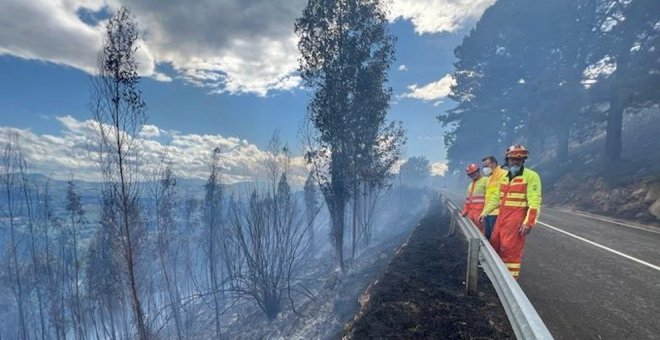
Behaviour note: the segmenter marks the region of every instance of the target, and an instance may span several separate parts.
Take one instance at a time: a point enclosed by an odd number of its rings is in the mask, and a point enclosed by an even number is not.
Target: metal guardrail
[[[492,283],[504,308],[515,334],[518,339],[554,339],[533,306],[517,282],[509,272],[505,265],[488,241],[470,220],[461,216],[458,207],[445,196],[440,194],[441,201],[451,214],[451,220],[449,234],[454,234],[457,225],[468,242],[468,267],[466,277],[466,291],[471,294],[476,293],[478,273],[478,265],[481,265]]]

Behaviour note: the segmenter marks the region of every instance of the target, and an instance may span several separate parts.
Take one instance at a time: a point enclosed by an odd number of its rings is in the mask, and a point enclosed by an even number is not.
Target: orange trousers
[[[484,205],[483,204],[479,204],[471,203],[467,211],[467,216],[477,227],[482,234],[486,233],[485,232],[484,226],[483,224],[479,222],[479,217],[483,209]]]
[[[523,208],[501,207],[499,215],[497,219],[490,239],[490,243],[501,258],[514,278],[518,279],[520,272],[525,236],[520,234],[519,229],[526,218],[527,208]]]

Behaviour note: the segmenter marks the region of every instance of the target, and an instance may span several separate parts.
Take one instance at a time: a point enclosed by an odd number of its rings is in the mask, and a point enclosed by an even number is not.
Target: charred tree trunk
[[[344,175],[340,159],[343,158],[332,154],[331,175],[332,179],[330,199],[332,200],[331,211],[333,244],[336,254],[336,260],[342,272],[345,270],[343,248],[345,220],[346,197],[345,192]]]
[[[342,272],[345,270],[344,264],[343,243],[344,236],[345,212],[345,202],[336,202],[336,205],[333,210],[331,216],[333,228],[334,243],[334,247],[336,252],[336,260]]]

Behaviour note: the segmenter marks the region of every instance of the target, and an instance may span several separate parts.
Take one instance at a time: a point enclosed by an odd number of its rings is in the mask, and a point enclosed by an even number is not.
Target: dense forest
[[[501,158],[506,147],[514,143],[523,143],[530,149],[536,162],[545,159],[557,164],[565,163],[571,158],[570,147],[605,133],[604,143],[599,153],[605,161],[616,162],[622,159],[622,124],[624,116],[658,104],[660,94],[660,2],[652,0],[583,0],[534,1],[500,0],[486,10],[476,26],[455,50],[456,58],[454,76],[456,83],[450,96],[459,105],[437,118],[448,130],[444,137],[451,169],[461,169],[491,153]]]

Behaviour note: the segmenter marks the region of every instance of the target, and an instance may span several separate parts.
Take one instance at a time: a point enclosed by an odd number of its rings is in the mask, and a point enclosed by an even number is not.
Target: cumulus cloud
[[[431,174],[434,176],[444,176],[444,175],[448,169],[447,163],[443,162],[435,162],[431,164]]]
[[[391,173],[394,174],[399,174],[400,172],[401,166],[408,160],[406,159],[399,159],[399,160],[395,162],[390,170]]]
[[[304,7],[305,0],[270,1],[262,0],[248,2],[237,0],[220,1],[210,0],[190,2],[135,0],[87,0],[81,1],[59,0],[2,0],[0,4],[0,53],[27,59],[46,61],[77,68],[93,74],[102,42],[106,20],[91,20],[83,14],[92,13],[91,17],[104,17],[97,13],[112,12],[124,4],[131,9],[143,34],[138,51],[140,74],[161,81],[170,81],[171,77],[157,71],[157,64],[168,64],[174,68],[177,77],[188,83],[206,88],[213,93],[254,93],[265,96],[270,90],[289,90],[299,86],[301,80],[295,73],[297,66],[297,39],[293,32],[293,23]]]
[[[443,176],[448,169],[447,163],[443,162],[435,162],[430,164],[431,168],[430,174],[433,176]],[[394,174],[398,174],[400,171],[401,167],[407,160],[400,160],[395,163],[390,171]]]
[[[266,162],[271,158],[270,154],[245,140],[217,135],[184,134],[176,131],[163,130],[153,125],[145,125],[141,133],[140,150],[146,174],[165,157],[173,162],[178,177],[193,179],[205,179],[208,175],[208,165],[213,148],[219,147],[222,152],[220,161],[222,169],[223,181],[230,184],[238,182],[265,179],[267,174]],[[21,129],[0,126],[0,145],[5,144],[11,134],[17,135],[19,143],[34,172],[41,173],[56,179],[66,179],[73,172],[79,180],[101,181],[101,174],[97,163],[98,157],[96,144],[97,138],[97,124],[92,120],[81,121],[69,116],[55,118],[61,125],[61,133],[57,136],[49,134],[37,134],[28,129]],[[302,157],[294,157],[291,164],[292,176],[292,184],[300,186],[304,182],[306,175],[305,163]]]
[[[160,130],[157,126],[153,125],[145,124],[140,132],[140,136],[144,138],[149,138],[158,137],[161,135]]]
[[[83,11],[99,12],[108,5],[102,0],[69,1],[39,0],[30,1],[14,0],[2,0],[0,4],[0,51],[0,55],[5,54],[25,59],[46,61],[80,69],[89,73],[94,72],[101,47],[106,20],[102,20],[92,24],[82,20],[79,13]],[[144,41],[138,41],[139,48],[137,54],[137,58],[139,62],[139,74],[163,81],[169,81],[169,77],[155,70],[155,57]]]
[[[416,84],[408,86],[409,92],[401,95],[402,98],[410,98],[419,99],[425,101],[434,101],[448,96],[451,92],[451,86],[455,84],[455,80],[451,74],[448,74],[439,80],[420,87]]]
[[[0,53],[23,58],[50,62],[79,69],[93,74],[103,37],[107,15],[123,5],[128,6],[136,17],[142,33],[138,55],[140,74],[161,81],[169,81],[176,77],[190,84],[207,89],[209,93],[228,93],[232,94],[251,93],[264,96],[271,91],[296,89],[302,82],[296,73],[298,53],[297,38],[293,32],[293,22],[302,12],[307,0],[258,0],[246,1],[236,0],[164,1],[142,0],[1,0],[0,5]],[[456,30],[468,20],[477,18],[495,0],[397,0],[391,2],[389,20],[411,20],[418,34]],[[158,65],[170,65],[177,74],[167,75],[158,71]],[[399,68],[405,71],[405,64]]]
[[[408,69],[406,65],[404,64],[403,64],[399,66],[398,69],[399,71],[403,71],[404,72],[408,71]]]
[[[395,0],[391,2],[389,17],[390,21],[395,21],[399,19],[410,20],[414,26],[415,32],[419,34],[445,32],[453,32],[462,27],[465,22],[469,20],[475,20],[479,18],[487,7],[493,4],[496,0]]]
[[[145,28],[145,40],[160,62],[170,63],[183,79],[192,84],[208,88],[214,93],[254,93],[265,96],[270,90],[290,90],[300,85],[300,80],[295,74],[298,63],[297,37],[293,34],[293,22],[301,13],[306,2],[302,0],[273,1],[263,0],[245,2],[238,0],[221,1],[209,0],[182,3],[174,1],[116,0],[131,8],[140,22]]]
[[[88,1],[86,5],[44,0],[38,1],[5,0],[0,2],[0,43],[0,54],[8,54],[27,59],[33,59],[44,60],[81,69],[91,73],[94,68],[94,63],[101,46],[101,38],[102,32],[100,27],[86,24],[78,18],[76,12],[84,6],[93,11],[99,11],[103,6],[102,2]]]

